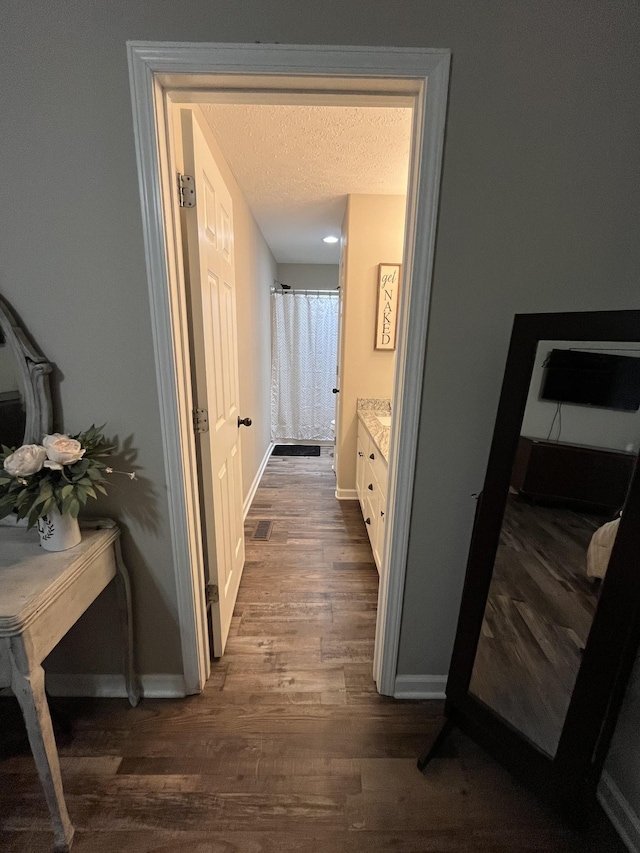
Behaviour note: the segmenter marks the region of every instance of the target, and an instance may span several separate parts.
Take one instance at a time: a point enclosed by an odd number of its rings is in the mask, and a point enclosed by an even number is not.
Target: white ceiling
[[[310,106],[259,104],[202,104],[202,109],[249,204],[256,220],[277,262],[282,263],[339,263],[340,246],[323,244],[322,238],[328,234],[339,236],[348,194],[406,194],[412,112],[410,108],[370,106]]]

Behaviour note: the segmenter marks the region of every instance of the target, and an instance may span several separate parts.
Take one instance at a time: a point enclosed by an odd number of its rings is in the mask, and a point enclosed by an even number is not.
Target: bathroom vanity
[[[358,399],[358,418],[356,477],[356,488],[375,561],[379,574],[381,569],[385,530],[388,475],[388,462],[391,416],[390,400],[370,399]]]

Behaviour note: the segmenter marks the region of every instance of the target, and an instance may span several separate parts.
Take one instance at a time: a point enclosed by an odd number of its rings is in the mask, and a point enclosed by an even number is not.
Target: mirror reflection
[[[0,444],[4,444],[10,447],[22,444],[25,432],[26,420],[26,411],[24,397],[21,388],[21,381],[19,369],[15,355],[0,327]]]
[[[537,350],[486,607],[470,685],[471,692],[546,753],[554,757],[597,604],[600,583],[604,578],[640,445],[640,346],[636,343],[541,341]]]

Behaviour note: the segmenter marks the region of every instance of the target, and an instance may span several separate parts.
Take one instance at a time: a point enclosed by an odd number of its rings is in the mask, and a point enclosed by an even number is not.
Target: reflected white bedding
[[[594,532],[589,545],[587,553],[587,576],[591,578],[598,578],[603,579],[606,573],[614,542],[617,534],[620,518],[617,518],[612,521],[604,524]]]

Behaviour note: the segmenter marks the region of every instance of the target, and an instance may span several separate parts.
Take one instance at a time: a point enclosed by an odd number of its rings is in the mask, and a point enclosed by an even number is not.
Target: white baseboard
[[[609,774],[604,770],[598,788],[598,800],[620,837],[631,853],[640,853],[640,819]]]
[[[243,511],[243,519],[246,519],[248,513],[258,488],[265,469],[276,443],[272,441],[269,445],[244,502]]]
[[[395,681],[394,698],[401,699],[413,699],[417,700],[438,699],[444,699],[448,675],[433,675],[421,674],[419,675],[397,675]]]
[[[358,495],[356,489],[341,489],[337,488],[335,492],[335,497],[339,500],[358,500]]]
[[[49,673],[46,677],[46,689],[53,696],[104,698],[125,698],[127,694],[123,675],[117,674],[63,674]],[[181,698],[187,695],[183,675],[173,674],[151,674],[139,676],[142,693],[145,698]]]

